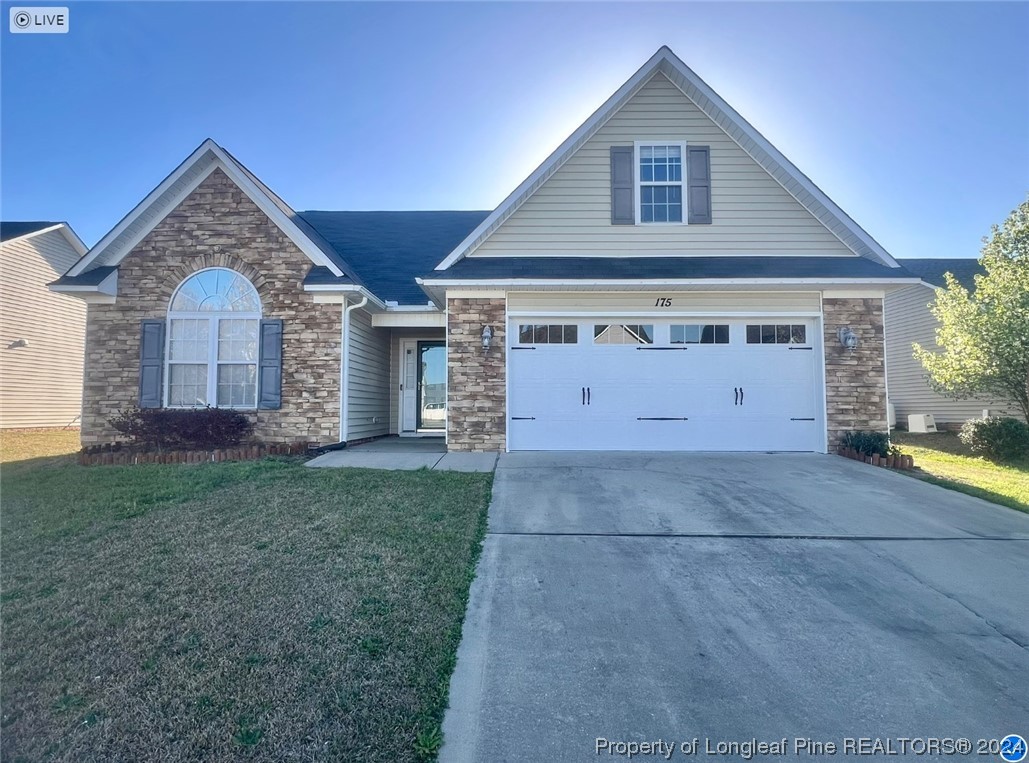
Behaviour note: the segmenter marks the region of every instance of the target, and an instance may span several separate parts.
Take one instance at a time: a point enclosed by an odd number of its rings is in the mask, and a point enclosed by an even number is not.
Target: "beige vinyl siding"
[[[508,311],[536,311],[556,313],[566,312],[643,311],[672,315],[681,311],[701,311],[763,314],[781,312],[818,312],[820,308],[819,292],[764,292],[756,293],[734,292],[630,292],[508,292]],[[670,308],[655,307],[657,298],[667,298],[673,300]]]
[[[445,333],[443,329],[395,329],[391,330],[389,393],[390,409],[389,418],[390,424],[389,433],[394,434],[399,434],[401,430],[400,407],[400,387],[403,371],[402,340],[411,339],[429,341],[445,341]]]
[[[929,286],[918,285],[887,293],[884,303],[888,398],[894,406],[899,428],[907,428],[907,416],[914,414],[932,414],[938,424],[957,424],[982,415],[983,408],[998,414],[1013,414],[1015,410],[993,399],[971,399],[961,400],[945,397],[933,391],[926,380],[923,366],[913,355],[912,344],[916,342],[927,349],[935,351],[939,348],[934,338],[938,323],[927,306],[934,300],[935,290]]]
[[[50,292],[45,285],[60,277],[79,257],[59,229],[42,234],[11,240],[0,244],[0,427],[11,428],[78,426],[81,412],[86,304],[75,298]],[[28,347],[9,348],[19,338],[28,341]]]
[[[767,254],[819,255],[856,255],[806,209],[662,74],[657,74],[477,249],[473,256],[525,254],[587,255],[610,254],[762,255]],[[638,141],[667,140],[710,146],[713,223],[706,225],[610,225],[610,145],[630,145]]]
[[[372,328],[370,316],[362,310],[354,310],[350,316],[350,354],[348,388],[348,440],[356,440],[388,434],[390,413],[388,395],[390,367],[390,338],[388,329]]]

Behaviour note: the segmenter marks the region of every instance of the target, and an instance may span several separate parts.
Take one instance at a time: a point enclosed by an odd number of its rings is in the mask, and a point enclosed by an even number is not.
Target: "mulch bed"
[[[889,456],[885,457],[875,454],[870,456],[853,449],[847,448],[840,448],[838,452],[841,456],[876,466],[893,469],[909,470],[914,468],[913,457],[909,455]]]

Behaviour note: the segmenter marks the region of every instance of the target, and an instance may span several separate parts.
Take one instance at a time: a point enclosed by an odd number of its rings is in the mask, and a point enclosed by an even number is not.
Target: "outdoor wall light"
[[[840,327],[837,332],[838,339],[841,345],[848,351],[853,351],[858,345],[858,337],[850,327]]]
[[[491,343],[493,335],[493,329],[488,325],[483,327],[481,336],[482,346],[485,354],[488,353]]]

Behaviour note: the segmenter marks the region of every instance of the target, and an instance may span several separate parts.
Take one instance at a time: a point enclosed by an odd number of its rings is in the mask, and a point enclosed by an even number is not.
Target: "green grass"
[[[0,475],[3,501],[0,584],[3,630],[0,755],[3,760],[312,760],[413,761],[434,758],[468,592],[483,532],[492,476],[446,472],[307,469],[290,459],[238,463],[80,468],[68,457],[7,464]]]
[[[24,429],[20,430],[0,430],[0,464],[31,459],[64,455],[75,453],[80,449],[80,433],[78,429]]]
[[[1029,513],[1029,457],[1012,463],[998,464],[974,455],[954,433],[916,434],[893,432],[891,440],[903,453],[913,456],[916,467],[915,475],[930,482]]]

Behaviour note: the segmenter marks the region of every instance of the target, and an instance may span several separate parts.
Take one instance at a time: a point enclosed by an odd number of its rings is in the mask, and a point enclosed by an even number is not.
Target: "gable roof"
[[[986,273],[985,269],[978,259],[968,258],[906,258],[899,261],[903,268],[918,276],[929,285],[943,287],[947,284],[944,276],[945,272],[951,272],[961,285],[973,292],[975,288],[974,275]]]
[[[4,242],[59,225],[61,223],[48,221],[5,221],[0,223],[0,242]]]
[[[42,234],[53,230],[61,233],[71,247],[80,257],[86,253],[87,247],[67,222],[37,221],[9,221],[0,223],[0,242],[5,242],[20,238]]]
[[[427,296],[415,281],[415,277],[428,272],[490,213],[485,211],[305,211],[298,216],[340,252],[345,252],[348,260],[362,275],[369,290],[381,299],[411,305],[427,303]],[[314,268],[305,281],[305,285],[338,283],[326,268]]]
[[[674,54],[668,46],[663,46],[563,143],[437,266],[435,270],[445,270],[475,250],[501,225],[658,72],[663,74],[811,213],[856,254],[891,267],[898,265],[892,256],[855,222],[806,176]]]
[[[212,140],[208,138],[65,274],[70,277],[78,276],[95,267],[117,265],[133,248],[150,231],[210,174],[219,169],[226,173],[283,232],[317,265],[324,266],[338,278],[348,278],[349,282],[360,285],[359,278],[343,257],[313,230],[283,201],[237,160]]]

